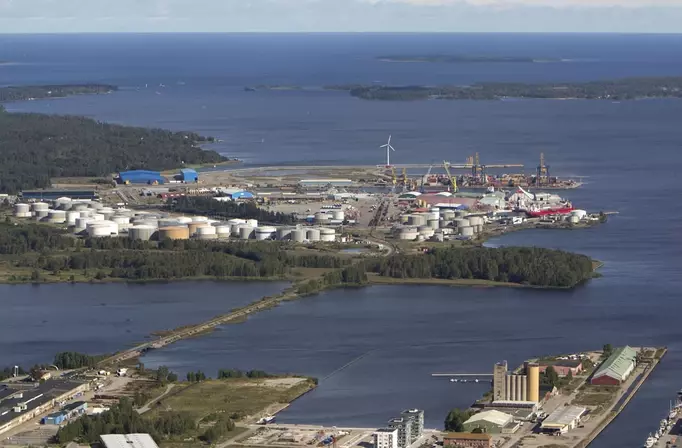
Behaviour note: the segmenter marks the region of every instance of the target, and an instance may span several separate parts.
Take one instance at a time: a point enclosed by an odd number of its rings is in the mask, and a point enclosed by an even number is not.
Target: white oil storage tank
[[[455,227],[457,228],[468,227],[470,224],[468,219],[464,218],[456,218],[453,222]]]
[[[105,216],[103,214],[99,213],[95,213],[91,215],[94,220],[97,221],[103,221],[105,220]]]
[[[577,224],[580,222],[580,218],[579,216],[575,214],[571,214],[569,217],[569,222],[572,224]]]
[[[258,220],[254,219],[250,219],[246,220],[246,225],[247,225],[254,228],[258,226]]]
[[[459,229],[462,236],[469,237],[473,237],[474,235],[474,228],[469,226],[465,226],[467,227],[462,227]]]
[[[427,222],[427,226],[433,229],[435,229],[439,228],[439,219],[429,219]]]
[[[326,213],[321,212],[317,212],[316,214],[315,212],[314,218],[315,222],[319,223],[323,222],[327,222],[332,216]]]
[[[37,202],[32,204],[32,210],[35,211],[47,211],[49,208],[48,204],[43,202]]]
[[[118,233],[118,229],[117,224],[111,221],[96,221],[94,222],[88,223],[86,229],[89,236],[94,237],[99,237],[115,235]]]
[[[48,213],[48,222],[53,223],[65,223],[66,221],[66,212],[62,210],[49,210]]]
[[[216,232],[216,237],[220,239],[227,239],[230,237],[231,233],[231,227],[228,225],[217,225],[219,226],[215,226]]]
[[[334,242],[336,239],[336,234],[335,229],[329,228],[321,228],[319,229],[320,235],[320,240],[324,242]]]
[[[321,237],[321,233],[319,229],[315,228],[311,228],[307,230],[307,234],[306,235],[308,240],[312,242],[315,242],[320,241]]]
[[[16,203],[14,209],[14,215],[19,218],[29,218],[33,215],[31,213],[29,204],[21,203]]]
[[[242,225],[240,226],[239,227],[239,238],[243,240],[246,240],[251,238],[254,237],[255,231],[254,227],[253,227],[246,225]]]
[[[79,212],[81,218],[86,218],[91,217],[93,213],[92,212],[91,210],[82,210]]]
[[[407,240],[412,241],[416,239],[419,234],[416,228],[412,227],[403,227],[398,230],[397,236],[399,240]]]
[[[80,218],[80,212],[78,211],[68,211],[66,214],[66,220],[67,224],[71,226],[75,225],[77,217],[78,218]]]
[[[303,229],[298,228],[291,231],[291,239],[295,242],[303,242],[305,241],[307,232]]]
[[[293,230],[295,230],[290,227],[279,227],[277,230],[277,239],[280,240],[286,240],[291,239],[291,235]]]
[[[192,222],[192,218],[190,217],[184,216],[180,216],[182,217],[178,217],[175,219],[178,223],[183,224],[188,224]]]
[[[206,222],[208,221],[208,217],[202,216],[194,216],[191,218],[192,222]]]
[[[76,218],[75,225],[76,230],[85,230],[88,224],[92,222],[94,222],[92,218],[86,218],[80,217],[82,218]]]
[[[215,227],[213,226],[205,226],[201,227],[196,228],[196,237],[203,240],[214,239],[217,237],[217,232]]]
[[[345,215],[344,211],[340,210],[335,210],[337,211],[333,211],[332,215],[332,219],[334,220],[338,220],[342,221],[345,219]]]
[[[36,221],[39,221],[46,220],[49,212],[49,210],[39,210],[32,212],[32,213]]]
[[[264,226],[262,227],[257,227],[255,230],[255,234],[256,240],[262,241],[270,239],[276,235],[277,228],[268,226]]]
[[[130,239],[135,240],[141,240],[146,241],[150,240],[157,229],[154,227],[146,225],[136,225],[128,228],[128,235]]]
[[[231,219],[227,221],[227,224],[231,225],[235,225],[246,224],[246,220],[242,219],[238,219],[234,218],[236,219]]]

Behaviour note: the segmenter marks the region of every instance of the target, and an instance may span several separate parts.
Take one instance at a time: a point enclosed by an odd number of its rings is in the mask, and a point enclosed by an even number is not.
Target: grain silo
[[[277,229],[275,227],[267,226],[263,226],[255,228],[255,234],[256,240],[262,241],[270,239],[276,236]]]
[[[520,379],[520,401],[528,401],[527,394],[527,375],[518,375]]]
[[[195,236],[199,239],[206,240],[211,239],[215,239],[217,236],[216,228],[213,226],[205,225],[197,228]]]
[[[311,228],[307,230],[307,239],[312,242],[316,242],[321,240],[321,234],[319,229],[315,228]]]
[[[290,227],[279,227],[277,230],[277,239],[280,240],[286,240],[291,239],[291,234],[294,229]]]
[[[228,225],[216,225],[218,226],[214,226],[216,231],[216,237],[220,239],[228,239],[231,235],[231,227]]]
[[[321,241],[326,242],[333,242],[336,240],[335,229],[331,228],[320,228],[319,231],[320,233],[320,237]]]
[[[167,239],[178,240],[184,240],[189,239],[189,231],[188,227],[184,226],[172,226],[170,227],[163,227],[159,228],[159,232],[158,236],[159,240]]]
[[[48,213],[48,222],[53,223],[65,223],[66,221],[66,212],[62,210],[49,210]]]
[[[33,215],[31,213],[29,204],[21,203],[16,203],[14,209],[14,215],[19,218],[29,218]]]
[[[255,235],[255,228],[251,226],[247,225],[240,225],[239,228],[239,238],[243,240],[247,240],[253,238]]]
[[[504,400],[509,401],[513,399],[512,396],[512,384],[511,375],[506,374],[504,378],[505,384],[504,392],[505,390]]]
[[[298,243],[305,241],[307,233],[305,229],[297,228],[291,231],[291,239],[295,242],[300,242]]]
[[[128,229],[128,235],[130,239],[135,240],[141,240],[146,241],[150,240],[156,231],[156,228],[151,226],[145,225],[134,225]]]
[[[469,237],[473,237],[475,232],[473,227],[467,226],[468,227],[463,227],[459,228],[460,233],[462,236]]]
[[[539,402],[540,385],[539,376],[539,366],[537,363],[533,363],[527,362],[525,365],[526,370],[527,382],[527,401],[535,402]]]

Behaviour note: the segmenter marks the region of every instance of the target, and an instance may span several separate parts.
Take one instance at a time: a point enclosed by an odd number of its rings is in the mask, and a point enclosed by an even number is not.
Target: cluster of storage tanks
[[[123,233],[136,240],[165,239],[185,239],[194,238],[203,240],[237,238],[243,240],[292,240],[297,242],[312,241],[332,242],[336,240],[335,229],[322,227],[285,227],[259,226],[257,220],[232,219],[227,221],[218,221],[199,216],[169,217],[163,214],[144,212],[136,212],[126,209],[113,209],[96,202],[88,202],[56,201],[52,210],[47,203],[15,204],[15,216],[22,218],[33,218],[57,224],[64,224],[74,228],[75,233],[84,233],[92,237],[114,236]]]
[[[335,226],[340,225],[344,222],[345,218],[345,212],[342,210],[331,210],[326,212],[320,211],[314,214],[314,222],[321,225],[333,225]]]
[[[454,234],[466,237],[472,237],[476,234],[482,232],[484,223],[484,219],[479,216],[469,215],[467,211],[459,210],[455,211],[450,209],[441,210],[437,208],[432,208],[427,212],[402,215],[401,220],[401,225],[394,228],[394,234],[396,238],[403,240],[429,239],[433,238],[442,241],[445,234]]]

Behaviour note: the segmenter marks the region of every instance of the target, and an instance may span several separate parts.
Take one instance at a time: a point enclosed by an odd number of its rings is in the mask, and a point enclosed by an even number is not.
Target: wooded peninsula
[[[374,256],[352,256],[299,247],[294,242],[252,242],[189,240],[138,241],[122,237],[75,239],[64,230],[41,224],[16,224],[9,221],[0,224],[0,281],[15,282],[126,280],[130,281],[192,279],[254,279],[295,281],[298,294],[310,294],[330,287],[366,285],[372,283],[368,274],[394,279],[396,284],[405,279],[435,279],[452,280],[473,279],[505,284],[559,288],[571,288],[593,277],[592,260],[587,256],[549,249],[507,247],[494,249],[481,247],[432,249],[426,254],[399,254],[388,257]],[[301,277],[301,268],[315,268],[324,270],[313,277]]]
[[[79,85],[54,85],[32,86],[16,86],[0,87],[0,102],[18,101],[51,98],[59,98],[76,95],[95,94],[106,94],[114,92],[118,90],[117,86],[102,84],[83,84]]]
[[[97,177],[108,176],[120,170],[133,169],[166,170],[179,168],[185,164],[223,163],[227,159],[216,152],[202,149],[198,144],[214,140],[191,132],[173,132],[164,130],[108,124],[83,117],[17,113],[8,113],[0,105],[0,193],[14,193],[24,189],[50,187],[52,177]]]

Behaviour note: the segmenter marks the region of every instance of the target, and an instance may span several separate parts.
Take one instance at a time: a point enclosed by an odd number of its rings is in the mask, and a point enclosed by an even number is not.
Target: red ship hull
[[[527,211],[527,214],[531,217],[541,217],[549,215],[566,214],[570,213],[575,209],[572,207],[557,207],[555,208],[550,208],[538,210],[531,211]]]

